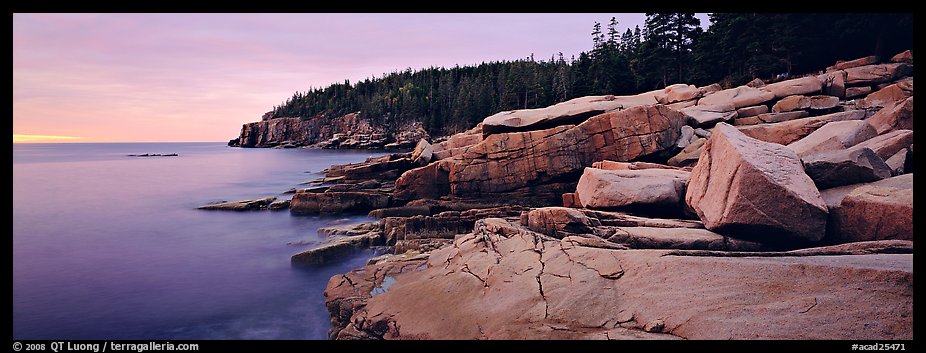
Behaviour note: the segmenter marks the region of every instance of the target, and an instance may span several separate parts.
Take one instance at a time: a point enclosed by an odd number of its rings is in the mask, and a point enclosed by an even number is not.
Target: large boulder
[[[832,241],[839,243],[889,239],[908,240],[913,240],[913,174],[907,174],[856,187],[845,195],[832,211]]]
[[[913,79],[909,78],[887,86],[875,92],[870,94],[857,102],[857,105],[862,108],[873,108],[886,107],[890,105],[894,105],[897,102],[902,101],[909,97],[913,96]]]
[[[781,122],[743,126],[737,128],[747,136],[764,141],[786,145],[798,140],[808,135],[827,123],[836,121],[859,120],[865,118],[865,112],[862,110],[852,110],[848,111],[813,117]]]
[[[872,138],[864,141],[856,145],[851,147],[851,149],[856,149],[869,148],[875,152],[880,157],[886,160],[903,149],[913,144],[913,131],[909,130],[895,130]]]
[[[808,76],[800,78],[783,81],[766,85],[764,89],[774,94],[776,98],[780,98],[795,95],[804,95],[816,93],[821,91],[824,83],[816,77],[812,76]]]
[[[395,182],[395,190],[392,196],[398,201],[408,201],[416,199],[434,199],[448,194],[450,190],[449,183],[449,164],[443,160],[434,162],[424,166],[409,170],[402,174]]]
[[[378,245],[381,241],[381,233],[377,232],[371,232],[364,234],[340,237],[332,239],[319,246],[299,253],[291,256],[291,264],[309,266],[319,266],[329,264],[344,257],[368,248],[372,245]]]
[[[689,124],[696,126],[705,126],[712,125],[718,122],[725,121],[735,118],[738,114],[735,107],[731,103],[712,105],[698,105],[678,110],[689,117]]]
[[[627,161],[664,152],[674,146],[680,136],[680,129],[685,120],[685,115],[661,105],[651,105],[610,112],[592,117],[577,126],[561,126],[544,130],[490,135],[483,141],[468,148],[464,154],[450,160],[449,179],[451,194],[460,195],[504,192],[553,181],[567,175],[577,175],[584,168],[602,160]]]
[[[890,177],[892,173],[891,167],[869,148],[849,150],[839,150],[815,154],[802,158],[805,171],[820,189],[824,189],[837,186],[874,181]]]
[[[775,99],[775,94],[768,91],[763,88],[755,88],[743,85],[735,88],[714,92],[702,98],[698,101],[698,105],[713,105],[732,104],[735,108],[739,108],[761,104]]]
[[[674,84],[667,87],[662,92],[655,94],[655,99],[662,104],[667,104],[685,101],[694,100],[700,96],[700,91],[696,86],[684,84]]]
[[[861,58],[845,61],[839,60],[832,68],[836,70],[842,70],[850,68],[858,67],[866,65],[871,65],[876,64],[880,61],[878,56],[869,56]]]
[[[886,103],[884,107],[867,120],[876,130],[880,135],[894,130],[902,129],[913,130],[913,98],[912,96],[901,101]]]
[[[846,97],[846,83],[845,83],[847,75],[845,71],[840,70],[837,71],[825,73],[817,77],[823,81],[823,94],[839,97]]]
[[[689,176],[689,172],[679,170],[663,169],[619,170],[607,170],[592,168],[585,168],[584,172],[579,180],[576,192],[583,207],[601,209],[627,207],[666,208],[678,208],[684,196],[686,184]]]
[[[911,50],[905,50],[905,51],[897,54],[891,58],[891,62],[898,63],[907,63],[912,64],[913,62],[913,55]]]
[[[830,122],[803,138],[787,145],[787,147],[802,157],[817,153],[838,150],[847,148],[878,135],[873,127],[865,121],[857,120],[849,120],[843,121]]]
[[[905,63],[890,63],[892,64],[869,65],[850,68],[845,70],[847,74],[846,85],[867,85],[887,82],[902,76],[909,74],[912,70],[912,66]]]
[[[796,240],[803,241],[818,241],[824,236],[827,208],[812,180],[807,176],[797,155],[786,147],[753,139],[728,124],[718,124],[705,146],[697,165],[692,171],[685,200],[691,206],[708,229],[732,236],[748,236],[771,242]]]
[[[412,162],[418,165],[424,165],[428,164],[431,160],[433,155],[433,148],[431,144],[425,139],[420,139],[413,151],[411,156]]]
[[[538,130],[566,124],[577,124],[593,116],[610,111],[625,109],[636,106],[657,104],[656,96],[659,91],[630,96],[592,96],[580,97],[543,108],[515,110],[500,112],[484,119],[482,123],[483,135],[487,135],[506,132]]]

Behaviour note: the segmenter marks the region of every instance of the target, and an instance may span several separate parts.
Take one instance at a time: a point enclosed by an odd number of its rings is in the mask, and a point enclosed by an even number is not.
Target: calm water
[[[216,200],[233,200],[276,195],[302,182],[321,176],[317,172],[333,164],[356,162],[377,154],[358,151],[283,150],[227,148],[221,143],[129,143],[125,144],[30,144],[13,146],[13,339],[324,339],[330,325],[321,294],[330,276],[361,266],[371,254],[362,254],[322,269],[291,268],[289,257],[324,240],[315,233],[320,226],[366,219],[362,216],[346,217],[291,216],[288,212],[255,211],[242,213],[195,210],[197,206]],[[180,153],[179,157],[126,158],[125,154]]]

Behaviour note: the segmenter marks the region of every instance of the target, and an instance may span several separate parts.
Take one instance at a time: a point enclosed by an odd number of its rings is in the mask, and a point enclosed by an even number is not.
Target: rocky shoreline
[[[293,214],[367,213],[379,221],[328,231],[331,242],[291,257],[295,265],[319,265],[368,246],[385,247],[387,255],[376,257],[363,268],[331,278],[324,296],[332,319],[331,339],[913,339],[913,62],[910,50],[881,63],[876,56],[838,63],[824,71],[768,85],[759,79],[739,87],[677,85],[636,95],[581,97],[545,108],[499,112],[472,129],[439,141],[418,140],[412,153],[394,153],[356,164],[333,166],[312,187],[296,190],[288,207]],[[245,126],[239,144],[254,146],[281,139]],[[264,199],[208,206],[229,209],[274,208],[275,199]]]

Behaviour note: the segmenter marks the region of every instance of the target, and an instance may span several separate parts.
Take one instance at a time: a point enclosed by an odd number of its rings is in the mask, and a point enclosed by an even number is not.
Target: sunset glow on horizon
[[[357,81],[395,71],[436,66],[450,67],[529,57],[546,60],[560,51],[567,57],[592,49],[591,31],[594,21],[606,24],[612,16],[617,17],[621,31],[644,23],[644,14],[597,14],[13,14],[13,142],[141,142],[226,141],[237,136],[243,123],[259,120],[262,115],[297,92],[346,80]]]

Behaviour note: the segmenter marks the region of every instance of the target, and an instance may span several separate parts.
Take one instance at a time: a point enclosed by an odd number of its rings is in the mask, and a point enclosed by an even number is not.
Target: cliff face
[[[309,146],[327,148],[412,148],[419,140],[429,136],[419,124],[407,124],[392,131],[383,126],[374,126],[369,120],[362,118],[360,113],[351,113],[336,118],[316,117],[307,119],[299,118],[286,118],[268,119],[266,114],[262,121],[243,124],[239,137],[230,141],[228,146],[249,147],[292,147]]]

